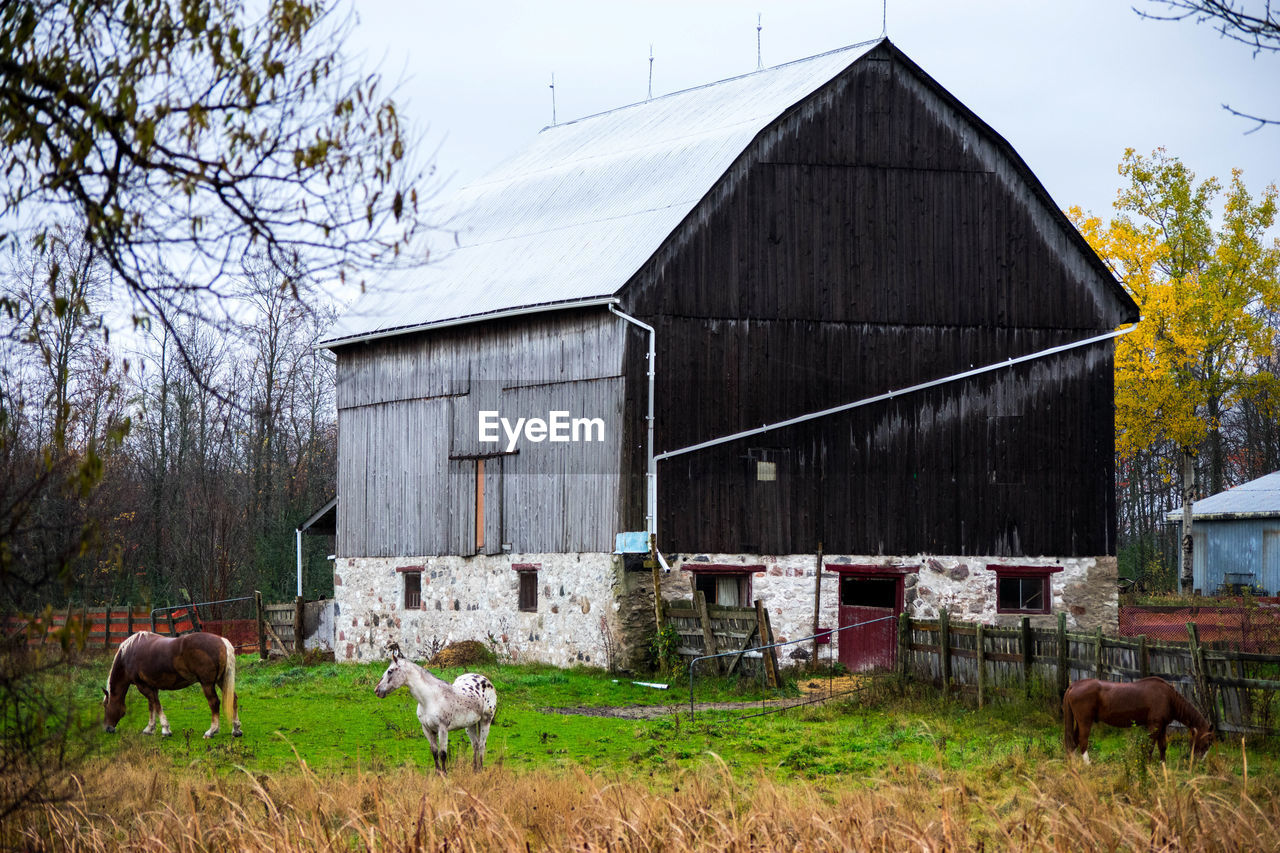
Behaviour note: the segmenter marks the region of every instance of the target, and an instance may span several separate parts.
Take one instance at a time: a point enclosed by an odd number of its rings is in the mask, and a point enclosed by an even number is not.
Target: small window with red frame
[[[537,612],[538,598],[538,574],[539,564],[517,564],[512,567],[516,570],[518,577],[518,610],[522,612]]]
[[[1051,593],[1050,578],[1053,573],[1062,571],[1062,566],[1017,566],[994,564],[987,567],[997,574],[997,613],[1046,614],[1051,612]]]

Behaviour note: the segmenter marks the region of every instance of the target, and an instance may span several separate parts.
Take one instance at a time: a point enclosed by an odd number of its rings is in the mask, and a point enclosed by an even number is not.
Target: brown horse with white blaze
[[[238,698],[235,692],[235,648],[228,639],[214,634],[199,632],[171,638],[144,631],[130,636],[122,643],[114,657],[104,694],[104,730],[112,734],[125,712],[125,698],[130,686],[136,686],[149,703],[150,719],[142,734],[152,734],[159,716],[163,737],[172,734],[159,700],[158,691],[181,689],[196,683],[200,684],[208,702],[212,718],[210,727],[203,735],[208,739],[218,733],[220,706],[225,705],[233,723],[233,737],[242,736],[238,712]],[[218,689],[222,694],[220,703]]]
[[[1167,726],[1175,720],[1190,729],[1193,757],[1205,755],[1215,738],[1210,722],[1187,700],[1161,677],[1147,677],[1131,683],[1106,682],[1095,679],[1083,679],[1072,684],[1065,693],[1062,704],[1065,748],[1069,754],[1078,750],[1088,764],[1089,737],[1092,726],[1099,722],[1119,727],[1135,725],[1143,727],[1149,732],[1151,744],[1158,745],[1161,762],[1165,760]]]

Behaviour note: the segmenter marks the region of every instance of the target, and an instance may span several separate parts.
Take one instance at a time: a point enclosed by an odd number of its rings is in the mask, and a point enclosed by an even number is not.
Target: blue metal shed
[[[1259,589],[1266,595],[1280,595],[1280,470],[1193,503],[1193,565],[1194,587],[1208,594],[1252,588]],[[1167,520],[1177,522],[1182,518],[1180,508],[1166,514]]]

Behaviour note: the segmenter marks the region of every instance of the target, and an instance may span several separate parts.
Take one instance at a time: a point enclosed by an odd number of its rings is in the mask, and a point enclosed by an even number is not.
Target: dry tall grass
[[[609,778],[582,773],[514,772],[500,768],[442,778],[405,769],[319,778],[305,768],[268,778],[241,773],[198,777],[136,764],[102,766],[85,778],[77,801],[27,814],[0,832],[0,845],[35,850],[271,850],[627,851],[758,850],[851,851],[882,850],[1276,850],[1280,810],[1275,783],[1243,785],[1226,777],[1177,775],[1157,769],[1138,779],[1125,779],[1114,769],[1086,768],[1075,762],[1045,762],[986,787],[980,779],[917,765],[873,781],[843,778],[809,782],[778,782],[765,777],[736,778],[712,756],[704,770],[665,778]]]

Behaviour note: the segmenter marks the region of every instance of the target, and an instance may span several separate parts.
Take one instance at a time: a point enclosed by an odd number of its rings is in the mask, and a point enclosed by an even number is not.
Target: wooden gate
[[[874,669],[892,669],[896,663],[897,629],[896,616],[903,610],[903,574],[872,567],[827,566],[840,572],[839,625],[838,660],[851,671],[862,671]]]

